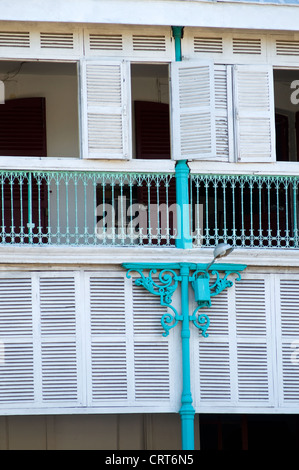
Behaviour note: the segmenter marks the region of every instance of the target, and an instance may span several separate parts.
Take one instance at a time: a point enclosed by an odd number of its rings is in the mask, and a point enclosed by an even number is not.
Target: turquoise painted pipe
[[[192,240],[190,232],[189,188],[189,168],[185,159],[177,162],[175,170],[176,184],[176,192],[177,214],[177,227],[178,233],[176,239],[176,248],[188,249],[192,248]]]
[[[182,346],[182,369],[183,387],[182,391],[180,415],[181,417],[181,428],[182,450],[194,450],[194,421],[195,411],[192,404],[193,401],[191,391],[190,362],[190,332],[189,309],[189,274],[190,270],[187,265],[181,267],[180,271],[181,277],[181,298],[182,326],[181,332]]]
[[[176,61],[180,61],[182,60],[181,43],[181,39],[183,35],[183,27],[179,26],[173,26],[172,29],[172,31],[175,43],[175,55]]]

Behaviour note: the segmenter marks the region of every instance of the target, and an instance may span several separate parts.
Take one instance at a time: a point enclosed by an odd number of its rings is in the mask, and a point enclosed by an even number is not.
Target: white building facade
[[[4,95],[0,109],[0,267],[0,449],[180,449],[181,442],[179,414],[182,389],[182,356],[179,324],[164,337],[160,318],[170,310],[126,273],[125,264],[210,263],[215,245],[224,242],[235,246],[228,263],[247,265],[239,281],[213,298],[211,308],[203,310],[210,317],[209,336],[204,338],[196,328],[190,327],[191,388],[195,413],[195,448],[258,448],[257,427],[275,432],[263,446],[273,446],[283,429],[290,442],[296,441],[299,388],[299,242],[298,225],[299,129],[299,34],[297,30],[298,3],[166,0],[152,1],[74,1],[71,11],[67,1],[52,0],[41,7],[34,1],[3,5],[0,16],[0,78]],[[176,172],[178,160],[188,163],[188,244],[178,244]],[[174,291],[172,305],[180,309],[180,288]],[[190,289],[190,314],[196,308]],[[226,425],[235,431],[234,439],[229,439]],[[179,40],[173,36],[178,29],[181,33]]]

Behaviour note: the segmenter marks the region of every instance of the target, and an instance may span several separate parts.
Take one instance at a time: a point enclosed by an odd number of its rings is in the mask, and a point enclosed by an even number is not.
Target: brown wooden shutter
[[[135,121],[136,143],[136,157],[142,159],[170,159],[170,139],[169,116],[169,105],[164,103],[155,102],[135,101]]]
[[[46,140],[46,125],[45,98],[20,98],[22,99],[9,100],[0,105],[0,155],[5,156],[37,156],[39,157],[47,155]]]

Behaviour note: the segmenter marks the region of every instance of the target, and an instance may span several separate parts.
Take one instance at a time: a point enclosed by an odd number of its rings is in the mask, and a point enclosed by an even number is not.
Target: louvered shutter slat
[[[4,404],[8,403],[13,404],[13,403],[32,402],[33,404],[35,398],[33,354],[33,344],[31,343],[5,341],[3,348],[3,362],[0,366],[0,403]]]
[[[29,48],[30,46],[30,32],[25,32],[20,31],[16,32],[12,31],[0,31],[0,48],[8,48],[6,47],[13,48]]]
[[[167,308],[160,305],[160,297],[147,293],[143,287],[139,286],[133,285],[133,299],[132,297],[133,304],[134,326],[134,331],[135,335],[155,335],[159,337],[162,335],[163,331],[161,324],[161,316],[167,312]]]
[[[134,351],[135,365],[135,394],[136,400],[154,400],[169,399],[170,394],[169,381],[169,354],[167,342],[143,342],[135,341]]]
[[[83,64],[83,81],[85,85],[84,92],[86,101],[85,108],[85,135],[84,158],[131,158],[131,142],[129,137],[130,129],[130,102],[129,98],[130,90],[130,77],[128,64],[124,62],[98,62],[88,61]]]
[[[90,348],[91,362],[91,393],[93,402],[99,402],[115,400],[127,400],[127,350],[126,327],[126,307],[125,284],[123,276],[113,276],[109,277],[101,276],[90,276],[89,281],[90,336],[91,340]]]
[[[34,388],[34,368],[33,345],[32,301],[32,286],[30,278],[2,278],[0,281],[0,341],[1,345],[0,362],[0,403],[5,404],[9,404],[27,402],[33,402],[35,397]]]
[[[209,336],[205,338],[199,337],[199,392],[198,396],[199,406],[237,406],[257,406],[261,407],[271,405],[273,400],[272,383],[272,371],[271,340],[269,300],[269,283],[260,278],[252,278],[248,277],[237,283],[229,290],[224,291],[212,299],[212,305],[210,309],[202,309],[201,313],[206,313],[210,318]]]
[[[281,387],[281,401],[287,406],[298,403],[299,397],[299,366],[298,362],[299,356],[298,350],[299,350],[298,340],[299,328],[298,307],[299,301],[299,279],[281,279],[279,284],[280,300],[279,312],[280,314],[280,362],[282,382]]]
[[[74,47],[74,40],[73,33],[66,33],[41,32],[40,35],[40,42],[41,48],[50,49],[71,49],[71,51]]]
[[[267,293],[264,279],[246,279],[235,285],[235,291],[236,319],[237,349],[236,353],[237,361],[238,393],[238,398],[240,402],[244,401],[251,402],[257,401],[267,403],[270,398],[270,361],[269,340],[270,336],[269,331],[269,321],[266,307]]]
[[[203,402],[215,401],[222,402],[231,400],[231,384],[230,361],[229,343],[224,341],[223,342],[199,343],[199,363],[200,385],[200,400]]]
[[[42,397],[45,402],[76,402],[78,398],[78,368],[77,345],[76,341],[77,335],[76,301],[75,288],[75,279],[73,276],[69,277],[46,277],[42,276],[39,281],[40,314],[41,334]]]
[[[266,162],[270,162],[275,160],[275,133],[274,110],[273,74],[272,67],[259,65],[252,66],[244,65],[239,65],[234,67],[234,82],[236,126],[236,136],[237,156],[239,161]]]
[[[228,304],[228,298],[227,291],[223,291],[222,293],[213,298],[213,303],[211,309],[202,309],[201,312],[208,315],[211,320],[209,328],[209,337],[206,339],[200,338],[199,343],[198,355],[199,359],[199,399],[202,404],[212,402],[229,402],[231,399],[231,357],[229,341],[229,327]]]
[[[229,87],[228,78],[228,68],[225,66],[217,65],[214,70],[215,90],[215,116],[216,148],[217,159],[222,159],[225,161],[229,160],[232,145],[231,142],[231,133],[230,129],[231,123],[231,119],[228,112],[228,85]]]
[[[162,335],[163,331],[161,324],[161,319],[162,315],[167,313],[167,308],[160,305],[160,297],[147,292],[143,287],[136,286],[133,279],[133,306],[134,350],[135,397],[136,400],[148,401],[169,400],[170,396],[170,367],[169,338],[163,339]]]
[[[215,106],[214,91],[214,76],[212,64],[208,63],[196,63],[192,64],[183,62],[174,62],[171,69],[172,87],[172,104],[173,108],[172,119],[173,130],[172,135],[173,157],[175,160],[184,159],[191,159],[189,160],[212,158],[216,156],[215,119],[214,110]]]

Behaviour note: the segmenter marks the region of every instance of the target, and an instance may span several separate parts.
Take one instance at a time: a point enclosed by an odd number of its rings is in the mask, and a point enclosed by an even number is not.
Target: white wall
[[[69,1],[57,0],[50,0],[42,2],[35,0],[14,0],[14,2],[3,0],[1,6],[0,19],[6,21],[31,21],[89,23],[159,25],[170,25],[216,27],[248,28],[253,29],[292,30],[296,31],[298,27],[298,7],[289,5],[253,4],[208,1],[148,0],[104,0],[100,1],[88,0],[73,0],[71,9]]]

